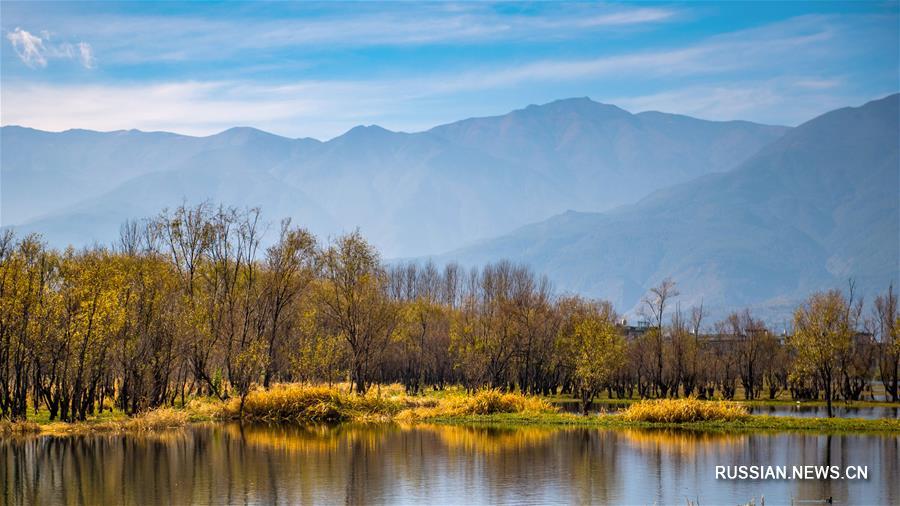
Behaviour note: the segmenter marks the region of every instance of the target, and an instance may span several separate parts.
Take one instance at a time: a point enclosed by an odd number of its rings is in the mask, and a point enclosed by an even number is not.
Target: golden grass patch
[[[495,389],[481,391],[472,396],[460,395],[447,397],[435,402],[425,404],[402,411],[397,417],[398,421],[411,422],[433,418],[499,414],[500,413],[543,413],[556,412],[556,408],[547,401],[537,396],[530,396],[517,393],[505,393]]]
[[[623,420],[633,422],[668,423],[685,423],[711,421],[734,421],[745,420],[750,416],[746,408],[738,403],[727,401],[705,401],[692,398],[686,399],[668,399],[646,400],[632,404],[618,415]]]
[[[406,406],[399,396],[384,397],[372,392],[366,395],[349,394],[336,388],[321,386],[291,385],[277,385],[267,390],[258,390],[250,393],[246,398],[243,409],[243,417],[250,421],[311,423],[371,420],[376,420],[386,418],[397,413]],[[233,418],[241,416],[239,399],[232,399],[224,408],[227,415]]]

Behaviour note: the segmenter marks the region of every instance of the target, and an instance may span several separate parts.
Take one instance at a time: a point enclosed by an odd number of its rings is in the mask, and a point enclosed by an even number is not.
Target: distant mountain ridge
[[[751,306],[770,316],[786,316],[792,305],[812,291],[825,288],[845,288],[852,277],[860,294],[870,296],[898,282],[900,265],[900,95],[896,94],[856,107],[843,108],[825,114],[795,128],[729,172],[708,175],[658,191],[632,205],[601,213],[567,212],[491,240],[483,241],[438,258],[443,261],[455,260],[474,265],[502,257],[525,263],[548,275],[560,289],[608,299],[623,309],[635,308],[646,290],[670,275],[681,288],[680,302],[686,307],[700,302],[719,309]]]
[[[324,237],[359,228],[389,257],[414,256],[457,248],[480,238],[491,237],[569,209],[605,210],[637,199],[666,186],[735,167],[765,145],[782,136],[788,128],[741,122],[714,122],[661,113],[632,113],[587,99],[566,99],[493,117],[473,118],[416,133],[396,133],[377,126],[357,127],[329,141],[285,138],[250,128],[235,128],[207,137],[191,137],[162,132],[121,131],[105,133],[80,130],[52,133],[17,127],[3,127],[0,133],[0,197],[0,224],[43,233],[53,246],[112,241],[123,220],[155,214],[164,207],[203,200],[241,206],[260,206],[270,221],[289,216]]]

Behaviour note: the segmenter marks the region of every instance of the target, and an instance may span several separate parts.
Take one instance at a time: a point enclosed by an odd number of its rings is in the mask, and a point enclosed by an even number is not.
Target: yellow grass
[[[691,398],[687,399],[664,399],[640,401],[631,405],[619,414],[622,420],[633,422],[669,423],[684,423],[710,421],[736,421],[750,418],[746,407],[734,402],[724,401],[706,401]]]
[[[23,421],[11,422],[7,420],[0,420],[0,434],[5,435],[17,435],[35,433],[40,432],[41,428],[36,422],[30,421]]]
[[[405,404],[400,396],[384,397],[374,392],[361,396],[347,393],[337,388],[321,386],[289,385],[277,385],[267,390],[258,390],[250,393],[246,398],[243,410],[243,418],[253,421],[278,422],[284,421],[301,423],[316,422],[336,422],[352,420],[375,420],[390,417],[404,408]],[[241,416],[239,399],[232,399],[225,407],[225,412],[231,419]]]
[[[182,410],[164,407],[136,415],[132,417],[119,420],[110,420],[99,422],[77,422],[73,423],[59,422],[53,422],[40,427],[40,432],[49,434],[64,435],[100,432],[147,432],[181,428],[185,426],[189,420],[188,414]]]
[[[556,408],[547,401],[537,396],[529,396],[517,393],[504,393],[498,390],[483,390],[472,396],[459,395],[446,397],[435,402],[405,410],[397,416],[398,420],[408,422],[443,417],[456,417],[474,415],[488,415],[502,413],[538,413],[555,412]]]
[[[226,404],[219,400],[214,398],[196,398],[187,403],[185,410],[188,414],[190,421],[200,421],[221,420],[229,417],[226,407]]]
[[[148,412],[143,413],[122,422],[121,423],[123,429],[134,431],[148,431],[184,427],[187,423],[189,418],[187,413],[183,411],[170,408],[159,408]]]

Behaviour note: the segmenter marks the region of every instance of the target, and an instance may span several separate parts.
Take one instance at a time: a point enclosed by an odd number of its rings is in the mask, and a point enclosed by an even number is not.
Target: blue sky
[[[273,3],[65,3],[4,1],[0,6],[2,38],[0,122],[57,131],[70,128],[166,130],[196,135],[212,134],[232,126],[252,126],[290,137],[331,138],[358,124],[378,124],[394,130],[413,131],[468,117],[500,114],[532,104],[583,95],[633,111],[659,110],[718,120],[741,119],[793,126],[835,107],[857,105],[900,89],[898,2],[620,3]]]

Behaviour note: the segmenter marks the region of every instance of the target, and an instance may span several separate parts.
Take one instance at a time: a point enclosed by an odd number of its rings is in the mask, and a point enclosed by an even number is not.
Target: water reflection
[[[833,497],[838,503],[900,504],[900,457],[898,436],[832,436],[801,434],[732,434],[668,430],[496,429],[439,426],[347,425],[336,427],[289,427],[209,425],[164,434],[17,438],[0,440],[0,496],[5,504],[74,504],[369,503],[448,504],[471,503],[685,503],[686,499],[712,504],[745,502],[764,495],[770,504]],[[716,481],[715,466],[739,464],[806,465],[869,465],[869,481]]]

